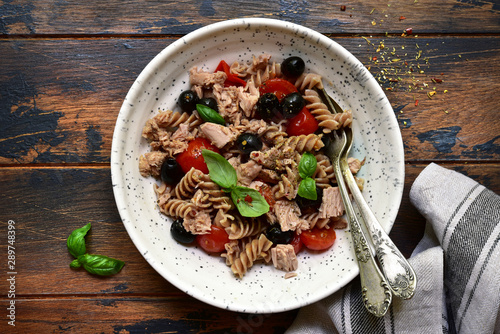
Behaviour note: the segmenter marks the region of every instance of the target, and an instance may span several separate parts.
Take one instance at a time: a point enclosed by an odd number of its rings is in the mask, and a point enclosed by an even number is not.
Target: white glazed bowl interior
[[[308,28],[284,21],[252,18],[226,21],[200,28],[168,46],[149,63],[131,87],[124,101],[118,117],[112,143],[111,164],[112,179],[117,206],[125,227],[137,248],[154,269],[183,292],[214,306],[239,312],[258,313],[280,312],[301,307],[319,300],[337,291],[359,274],[349,230],[337,230],[337,240],[332,248],[324,252],[303,251],[299,255],[299,266],[296,278],[284,279],[284,272],[276,269],[271,265],[256,264],[242,279],[236,279],[221,257],[208,255],[196,246],[187,247],[174,241],[170,235],[170,220],[158,211],[153,186],[155,179],[141,177],[138,168],[139,156],[150,150],[147,141],[141,138],[141,131],[146,121],[157,113],[158,109],[175,109],[178,95],[189,87],[188,71],[193,65],[213,72],[220,60],[247,62],[262,53],[270,53],[274,61],[280,62],[292,54],[305,59],[307,71],[323,74],[326,91],[344,108],[352,110],[354,117],[353,130],[355,138],[351,156],[367,160],[360,173],[365,180],[364,196],[386,230],[390,230],[395,220],[402,196],[404,183],[404,154],[400,131],[391,106],[382,90],[366,68],[351,54],[333,40]]]

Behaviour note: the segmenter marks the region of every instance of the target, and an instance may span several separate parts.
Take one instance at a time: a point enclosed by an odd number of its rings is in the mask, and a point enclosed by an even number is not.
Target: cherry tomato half
[[[301,239],[301,236],[297,234],[295,234],[294,237],[290,243],[293,246],[295,254],[297,254],[301,251],[303,247],[303,243]]]
[[[193,140],[188,143],[188,148],[183,152],[177,155],[176,158],[177,163],[179,164],[182,170],[186,173],[193,167],[201,171],[206,174],[209,172],[206,164],[202,155],[202,150],[207,149],[219,153],[219,151],[217,147],[211,144],[211,143],[208,139],[199,137]]]
[[[197,235],[196,240],[202,249],[209,253],[217,253],[225,251],[225,244],[229,242],[229,237],[227,233],[224,228],[212,225],[211,228],[211,232],[208,234]]]
[[[320,229],[316,227],[311,230],[302,231],[300,236],[303,243],[308,249],[315,250],[325,250],[331,247],[334,243],[336,238],[336,234],[334,228],[324,229],[326,228]]]
[[[275,79],[270,79],[266,81],[259,86],[259,91],[261,96],[267,93],[274,93],[277,97],[280,102],[287,95],[291,93],[298,92],[297,88],[290,82],[286,80],[279,78],[273,78]]]
[[[305,106],[295,117],[291,118],[288,122],[286,131],[290,136],[307,135],[313,133],[317,130],[319,126],[317,121],[313,115],[309,111]]]

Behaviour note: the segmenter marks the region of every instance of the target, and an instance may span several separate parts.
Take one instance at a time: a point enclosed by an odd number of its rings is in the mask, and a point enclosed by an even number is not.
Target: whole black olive
[[[206,106],[218,112],[218,106],[217,101],[213,98],[201,98],[203,99],[199,99],[198,104],[201,104]]]
[[[307,199],[300,196],[296,196],[296,201],[298,205],[301,210],[305,210],[311,208],[319,208],[322,202],[323,193],[323,189],[319,187],[316,187],[317,199],[315,200]]]
[[[296,92],[288,94],[284,97],[281,103],[281,107],[282,113],[285,118],[292,118],[298,114],[305,106],[306,102],[300,93]]]
[[[300,57],[296,56],[293,56],[286,59],[285,59],[281,65],[281,69],[284,75],[291,78],[296,78],[303,74],[305,70],[305,63]]]
[[[272,93],[268,93],[261,95],[257,103],[257,111],[261,117],[261,118],[265,120],[269,120],[280,113],[280,103],[276,95]]]
[[[265,235],[273,244],[289,244],[292,240],[294,238],[294,234],[295,232],[290,230],[286,231],[282,231],[280,226],[278,225],[280,224],[276,224],[272,225],[266,230]]]
[[[177,184],[182,178],[184,176],[184,172],[182,170],[180,166],[177,162],[175,158],[170,157],[166,159],[163,163],[161,167],[161,177],[162,181],[166,183],[166,184],[173,185]]]
[[[263,145],[261,140],[255,135],[248,133],[244,133],[238,137],[236,141],[238,146],[238,149],[244,153],[245,154],[249,154],[254,151],[259,151],[261,150]]]
[[[186,230],[183,225],[183,219],[176,219],[172,224],[170,229],[172,237],[178,242],[180,243],[187,244],[191,243],[195,240],[196,236]]]
[[[186,112],[191,112],[196,109],[196,104],[198,103],[199,99],[197,95],[194,91],[188,90],[187,91],[183,91],[179,96],[178,101],[178,103],[181,109]]]

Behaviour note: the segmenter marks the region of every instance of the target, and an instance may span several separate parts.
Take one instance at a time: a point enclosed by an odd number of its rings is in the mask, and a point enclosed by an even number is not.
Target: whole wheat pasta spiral
[[[307,102],[306,106],[309,110],[314,116],[319,123],[319,127],[323,127],[323,132],[331,132],[332,130],[336,130],[341,127],[341,123],[338,122],[335,116],[322,101],[318,93],[314,90],[306,89],[303,97]]]
[[[254,262],[261,259],[269,258],[269,250],[273,245],[273,243],[267,239],[267,238],[264,234],[260,234],[258,238],[253,239],[252,242],[246,245],[244,250],[231,266],[232,272],[239,277],[242,278],[249,268],[253,266]]]
[[[162,212],[169,216],[174,217],[186,218],[190,215],[192,217],[196,215],[196,207],[193,203],[184,200],[173,198],[164,203],[160,208],[161,212]]]
[[[304,214],[302,217],[308,222],[311,229],[315,227],[319,228],[323,228],[327,227],[330,222],[330,218],[320,218],[318,212],[314,212],[312,213]]]
[[[261,138],[267,143],[274,145],[278,143],[283,142],[286,137],[288,137],[287,133],[283,131],[279,125],[271,124],[273,125],[268,125],[264,130],[261,135]]]
[[[296,79],[295,84],[295,86],[300,90],[298,91],[303,91],[306,89],[311,89],[315,87],[322,89],[323,87],[321,75],[313,73],[304,73]]]
[[[208,200],[212,205],[214,209],[219,210],[227,211],[234,208],[234,204],[230,198],[217,184],[210,180],[209,175],[204,175],[200,183],[198,184],[198,188],[202,190],[203,192],[209,196]]]
[[[202,180],[204,173],[196,168],[191,168],[182,178],[173,190],[173,194],[176,198],[181,199],[187,198],[192,196],[195,191],[195,189]]]
[[[170,110],[165,110],[156,115],[153,119],[160,127],[166,128],[170,128],[177,127],[183,123],[188,124],[190,128],[194,128],[202,123],[201,119],[194,114],[189,114],[184,112],[182,113],[178,112],[174,112]]]
[[[241,239],[246,237],[250,237],[262,232],[265,226],[261,219],[255,219],[243,218],[239,216],[235,215],[235,220],[225,229],[229,236],[229,240]]]
[[[316,154],[317,163],[317,167],[315,172],[312,177],[314,178],[318,187],[324,188],[329,186],[333,183],[335,179],[335,175],[333,166],[327,156],[323,154]]]
[[[279,145],[281,150],[285,150],[290,149],[299,153],[303,153],[305,151],[316,151],[322,148],[324,145],[323,140],[322,142],[321,137],[315,134],[304,135],[294,136],[287,138]]]

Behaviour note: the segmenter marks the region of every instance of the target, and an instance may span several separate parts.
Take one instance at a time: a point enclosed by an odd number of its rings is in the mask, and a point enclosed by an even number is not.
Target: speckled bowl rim
[[[389,204],[394,208],[385,218],[384,229],[389,232],[395,220],[402,198],[404,183],[404,155],[403,144],[398,124],[391,107],[382,89],[367,69],[351,54],[339,44],[327,37],[311,29],[285,21],[263,18],[243,18],[224,21],[208,25],[190,33],[169,45],[154,58],[150,62],[139,75],[128,92],[120,110],[113,135],[111,154],[111,174],[114,194],[118,210],[125,227],[130,237],[139,251],[155,270],[177,288],[202,301],[217,307],[239,312],[256,313],[269,313],[286,311],[304,306],[320,300],[337,291],[344,286],[359,274],[357,266],[346,275],[343,281],[330,289],[324,290],[307,298],[307,300],[287,305],[257,307],[240,306],[236,304],[229,305],[211,296],[200,294],[185,285],[183,281],[168,271],[163,266],[147,257],[149,243],[142,240],[136,234],[137,232],[130,223],[137,219],[136,215],[128,204],[130,203],[127,192],[127,182],[122,172],[123,158],[129,148],[125,147],[127,141],[125,133],[122,129],[127,122],[130,114],[134,112],[134,106],[128,101],[133,101],[143,93],[141,85],[156,75],[155,70],[165,58],[172,56],[175,52],[176,48],[184,44],[186,40],[193,40],[201,38],[207,34],[212,36],[225,29],[239,27],[243,28],[252,25],[262,26],[302,33],[309,38],[314,38],[318,44],[323,44],[335,48],[335,52],[344,55],[363,69],[360,70],[365,78],[364,86],[382,101],[387,114],[387,121],[391,128],[397,128],[397,132],[392,130],[390,134],[398,158],[397,167],[392,171],[395,181],[399,183],[395,186],[394,203]]]

